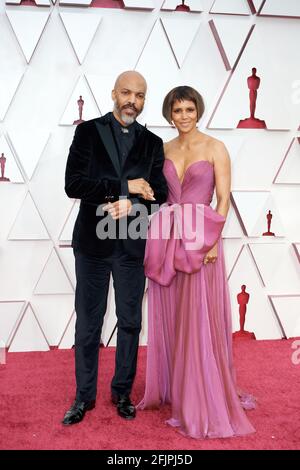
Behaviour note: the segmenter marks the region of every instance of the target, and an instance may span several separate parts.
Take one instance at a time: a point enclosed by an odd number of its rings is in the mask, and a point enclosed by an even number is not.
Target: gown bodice
[[[214,166],[208,160],[200,160],[193,163],[188,167],[181,183],[178,177],[174,164],[170,159],[166,159],[163,170],[168,184],[168,201],[160,207],[159,211],[152,216],[149,229],[144,261],[145,273],[147,277],[162,285],[169,285],[175,276],[177,271],[192,273],[199,271],[206,253],[213,247],[220,237],[226,219],[214,210],[210,205],[213,195],[215,185]]]
[[[169,190],[167,202],[170,204],[179,203],[201,203],[207,205],[211,203],[213,195],[215,183],[213,164],[206,160],[199,160],[189,165],[181,183],[179,180],[176,169],[172,160],[168,159],[165,159],[164,167],[163,171],[168,183],[168,190]]]

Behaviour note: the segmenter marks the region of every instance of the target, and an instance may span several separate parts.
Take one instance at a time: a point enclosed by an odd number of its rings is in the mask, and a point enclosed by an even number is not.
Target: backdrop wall
[[[175,11],[180,0],[76,1],[52,2],[48,0],[22,2],[14,0],[6,4],[0,0],[0,153],[2,170],[0,184],[0,338],[11,351],[48,350],[51,346],[72,347],[74,335],[74,262],[70,241],[79,203],[67,198],[64,192],[64,170],[75,127],[73,123],[79,117],[77,100],[82,96],[84,120],[104,114],[112,109],[110,94],[116,76],[124,70],[136,69],[146,76],[149,88],[145,110],[138,120],[167,141],[176,133],[161,116],[162,99],[173,86],[187,84],[197,88],[205,98],[206,110],[198,128],[224,141],[232,158],[232,204],[223,235],[232,304],[233,330],[239,329],[239,308],[236,297],[244,283],[249,296],[245,328],[255,333],[257,340],[300,336],[300,284],[299,280],[300,244],[300,51],[300,2],[296,0],[192,0],[184,2],[191,12]],[[256,116],[265,121],[267,129],[237,129],[239,121],[249,116],[249,93],[247,82],[253,66],[261,80],[257,98]],[[115,317],[113,293],[111,288],[102,340],[104,344],[115,345]],[[143,327],[141,345],[147,342],[147,298],[145,294]],[[262,236],[267,230],[267,212],[272,212],[271,230],[276,236]]]

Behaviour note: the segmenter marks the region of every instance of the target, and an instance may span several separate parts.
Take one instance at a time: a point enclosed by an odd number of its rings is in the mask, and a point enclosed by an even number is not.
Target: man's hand
[[[154,193],[151,187],[147,181],[142,178],[132,180],[128,180],[128,187],[129,193],[134,194],[140,195],[145,199],[147,200],[151,200],[155,201],[154,194]]]
[[[128,199],[121,199],[113,203],[109,203],[103,207],[103,211],[108,211],[114,220],[116,220],[120,219],[120,218],[130,214],[132,207],[132,202]]]
[[[209,263],[215,263],[215,262],[217,259],[218,252],[217,251],[217,244],[215,244],[213,248],[205,255],[204,262],[205,265]]]

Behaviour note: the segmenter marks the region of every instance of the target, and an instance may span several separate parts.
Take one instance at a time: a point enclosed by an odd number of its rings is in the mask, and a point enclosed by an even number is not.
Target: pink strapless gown
[[[148,338],[146,384],[144,398],[137,407],[141,409],[154,409],[165,403],[172,403],[172,417],[166,422],[176,427],[185,435],[196,438],[227,437],[251,433],[255,431],[247,418],[243,408],[254,408],[254,399],[249,395],[238,393],[236,389],[232,352],[231,308],[225,269],[221,232],[226,219],[210,207],[215,184],[213,165],[207,161],[198,161],[189,166],[181,184],[172,160],[165,159],[164,171],[168,184],[169,194],[167,203],[151,218],[151,230],[158,229],[161,236],[156,239],[148,238],[144,263],[146,275],[149,279],[148,296]],[[193,205],[191,215],[184,215],[184,234],[189,235],[193,228],[196,212],[201,210],[202,218],[202,243],[194,250],[187,249],[187,241],[183,236],[180,240],[174,236],[182,220],[179,209],[188,203]],[[203,265],[204,254],[218,241],[218,258],[214,264]],[[169,217],[170,223],[163,225],[162,221]]]

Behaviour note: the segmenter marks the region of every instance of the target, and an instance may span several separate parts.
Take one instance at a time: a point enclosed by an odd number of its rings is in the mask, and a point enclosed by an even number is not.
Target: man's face
[[[146,83],[138,76],[131,76],[120,79],[112,93],[112,98],[114,102],[114,111],[115,113],[125,126],[133,123],[144,108],[146,89]]]

